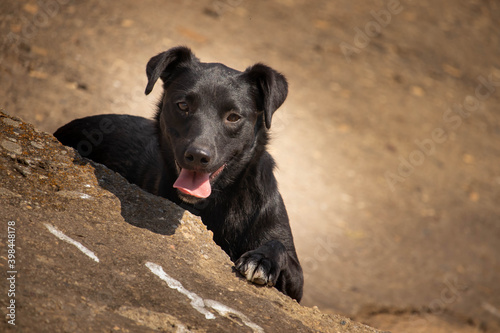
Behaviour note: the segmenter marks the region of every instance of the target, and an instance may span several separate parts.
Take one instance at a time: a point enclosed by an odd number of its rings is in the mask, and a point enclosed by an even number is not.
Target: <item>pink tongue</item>
[[[200,198],[207,198],[211,193],[211,188],[209,180],[210,174],[197,172],[184,169],[181,169],[180,175],[174,184],[173,187],[178,189],[182,192],[186,194]]]

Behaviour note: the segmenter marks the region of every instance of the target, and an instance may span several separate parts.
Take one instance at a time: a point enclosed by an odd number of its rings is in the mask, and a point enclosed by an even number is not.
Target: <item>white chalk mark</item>
[[[169,287],[176,290],[185,295],[191,300],[191,306],[199,312],[204,315],[206,319],[215,319],[215,315],[206,309],[203,299],[196,294],[185,289],[180,282],[174,279],[164,272],[163,268],[156,264],[148,261],[145,265],[156,275],[161,279],[166,282]]]
[[[45,223],[45,225],[49,231],[53,234],[58,238],[71,244],[75,246],[81,251],[92,259],[97,262],[99,262],[99,258],[91,251],[80,243],[74,240],[67,236],[52,225],[47,223]]]
[[[240,318],[246,326],[250,327],[253,331],[254,332],[259,333],[263,333],[264,331],[261,327],[251,321],[250,321],[248,317],[242,313],[216,301],[208,299],[204,301],[205,305],[212,308],[217,311],[220,315],[225,316],[227,316],[227,314],[232,314]]]
[[[240,318],[242,322],[256,333],[264,333],[264,330],[259,326],[251,321],[246,315],[219,302],[210,299],[204,300],[196,294],[185,289],[180,282],[171,277],[165,272],[161,266],[151,262],[147,262],[145,265],[156,275],[166,282],[169,287],[176,290],[185,295],[191,300],[191,304],[196,310],[205,315],[206,319],[215,319],[215,315],[207,310],[205,307],[209,307],[217,311],[222,316],[226,316],[230,314],[234,315]]]

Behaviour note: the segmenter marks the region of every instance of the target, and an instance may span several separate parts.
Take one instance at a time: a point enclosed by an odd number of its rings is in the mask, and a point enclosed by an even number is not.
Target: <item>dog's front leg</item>
[[[273,240],[264,244],[255,250],[249,251],[242,255],[235,263],[235,267],[247,280],[260,285],[274,286],[279,290],[300,302],[302,295],[303,276],[302,270],[298,261],[294,255],[289,254],[285,246],[279,240]]]

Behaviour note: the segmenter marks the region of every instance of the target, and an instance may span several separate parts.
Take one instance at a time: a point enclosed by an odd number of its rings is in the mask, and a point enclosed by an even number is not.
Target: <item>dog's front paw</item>
[[[257,250],[255,251],[250,251],[241,256],[235,263],[235,267],[247,280],[260,285],[274,286],[279,274],[279,269],[277,264]]]

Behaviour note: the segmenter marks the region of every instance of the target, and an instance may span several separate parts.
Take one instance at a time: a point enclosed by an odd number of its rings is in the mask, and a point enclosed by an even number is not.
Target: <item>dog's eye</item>
[[[234,123],[238,122],[241,118],[241,116],[239,114],[232,112],[226,116],[226,121],[230,123]]]
[[[177,106],[180,110],[184,112],[188,112],[189,110],[189,105],[185,102],[179,102],[178,101]]]

